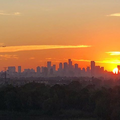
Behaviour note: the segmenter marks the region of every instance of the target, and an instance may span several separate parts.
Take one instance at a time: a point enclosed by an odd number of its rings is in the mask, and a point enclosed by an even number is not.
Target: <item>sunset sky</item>
[[[120,64],[120,0],[0,0],[0,70],[4,70],[4,67],[11,66],[17,66],[21,65],[22,69],[27,68],[35,68],[39,65],[40,66],[45,66],[48,61],[52,61],[52,64],[56,64],[58,66],[59,62],[66,62],[70,57],[74,63],[78,63],[80,68],[90,66],[90,61],[92,60],[96,61],[96,65],[104,66],[106,70],[111,71],[118,65]],[[5,45],[7,47],[1,47]]]

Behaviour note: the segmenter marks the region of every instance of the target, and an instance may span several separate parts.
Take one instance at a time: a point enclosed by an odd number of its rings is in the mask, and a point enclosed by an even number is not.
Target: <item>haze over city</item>
[[[25,0],[1,0],[0,3],[0,64],[0,71],[4,70],[4,67],[13,66],[17,67],[18,66],[22,66],[22,71],[26,68],[36,68],[36,66],[46,66],[47,61],[52,61],[52,63],[57,65],[57,69],[60,62],[67,62],[68,58],[72,58],[73,64],[77,63],[81,68],[85,68],[90,67],[90,61],[95,61],[97,66],[103,66],[106,70],[111,71],[115,68],[120,64],[120,46],[119,48],[120,40],[120,26],[119,22],[120,16],[120,0],[96,0],[98,1],[90,0],[68,0],[64,1],[48,0],[41,1],[37,0],[29,0],[29,2]]]
[[[120,0],[0,0],[0,120],[66,120],[120,120]]]

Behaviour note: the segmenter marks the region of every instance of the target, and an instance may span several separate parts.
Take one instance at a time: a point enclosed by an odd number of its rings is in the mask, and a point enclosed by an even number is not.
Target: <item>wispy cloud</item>
[[[32,60],[36,59],[33,57],[28,58],[31,60]]]
[[[4,55],[0,55],[0,60],[7,59],[5,60],[10,59],[18,59],[18,56],[16,55],[10,55],[6,54]]]
[[[112,51],[114,52],[110,51],[112,52],[106,52],[107,54],[112,55],[120,55],[120,52],[118,51]]]
[[[118,59],[111,59],[113,60],[107,59],[109,60],[95,60],[96,63],[102,63],[115,64],[120,64],[120,60]],[[73,59],[73,61],[88,62],[92,61],[91,60],[79,59]]]
[[[41,50],[52,49],[56,49],[71,48],[83,48],[92,47],[89,45],[80,45],[76,46],[68,45],[69,46],[65,45],[28,45],[26,46],[14,46],[0,47],[0,53],[11,52],[27,51],[36,50]]]
[[[55,58],[53,58],[46,58],[46,60],[51,60]]]
[[[4,44],[5,43],[0,43],[0,46],[3,46]]]
[[[7,16],[18,16],[22,14],[19,12],[9,13],[2,10],[0,10],[0,15]]]
[[[106,15],[111,17],[113,16],[114,17],[120,17],[120,13],[113,13],[115,14]]]
[[[120,60],[116,60],[118,59],[114,60],[108,60],[98,61],[95,62],[99,63],[105,63],[116,64],[120,64]]]
[[[91,60],[79,59],[72,59],[75,61],[86,62],[90,62]]]

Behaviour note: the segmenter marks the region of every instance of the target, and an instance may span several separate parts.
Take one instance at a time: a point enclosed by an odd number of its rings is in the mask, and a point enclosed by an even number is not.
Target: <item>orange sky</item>
[[[86,67],[90,65],[90,61],[95,60],[97,65],[103,66],[110,71],[116,67],[120,62],[120,53],[119,55],[120,47],[119,48],[120,40],[120,1],[118,0],[68,0],[64,1],[54,0],[46,0],[42,1],[38,0],[29,0],[29,2],[25,0],[1,0],[0,3],[0,46],[7,46],[5,47],[0,47],[0,71],[6,66],[16,66],[21,65],[23,69],[27,67],[34,68],[39,65],[46,65],[46,62],[49,60],[53,61],[53,64],[57,64],[57,66],[59,62],[66,62],[69,57],[73,60],[73,63],[79,63],[79,67]],[[47,49],[43,49],[43,45],[47,45]],[[56,45],[57,47],[53,49],[53,45]],[[86,47],[79,47],[82,45],[86,45]]]

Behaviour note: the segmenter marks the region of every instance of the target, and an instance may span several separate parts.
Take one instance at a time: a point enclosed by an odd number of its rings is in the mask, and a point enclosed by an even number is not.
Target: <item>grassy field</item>
[[[94,118],[86,118],[88,119],[84,118],[79,118],[69,117],[65,117],[59,118],[55,117],[41,116],[39,112],[37,113],[38,112],[25,113],[24,111],[24,113],[12,111],[0,111],[0,120],[98,120]]]
[[[67,119],[63,119],[51,118],[43,118],[32,116],[0,116],[0,120],[97,120],[95,119],[90,118],[88,119],[75,119],[77,118],[73,119],[75,118],[71,119],[73,118],[69,119],[71,118]]]

